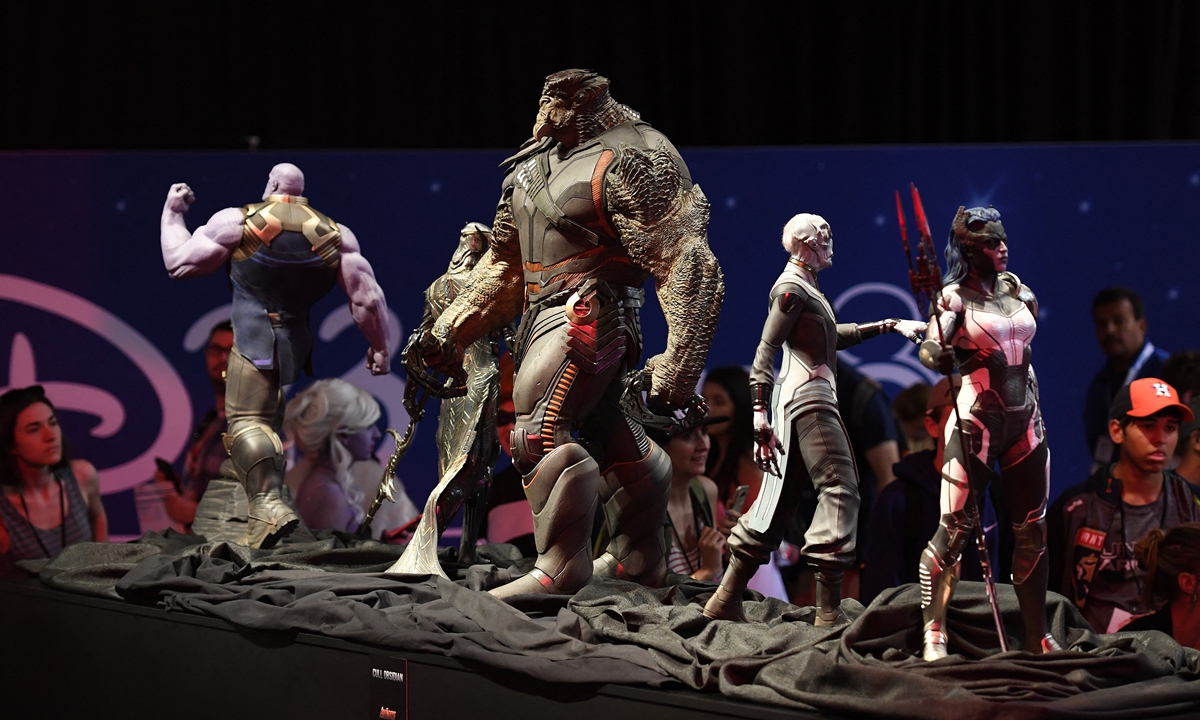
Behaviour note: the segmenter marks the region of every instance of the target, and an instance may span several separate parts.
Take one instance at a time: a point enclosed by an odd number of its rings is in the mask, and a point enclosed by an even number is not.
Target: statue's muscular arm
[[[426,348],[434,346],[441,352],[425,353],[429,365],[444,369],[459,362],[467,347],[482,336],[511,322],[521,313],[524,302],[524,279],[518,230],[513,218],[511,186],[506,186],[497,209],[490,246],[480,259],[455,299],[438,318],[429,333],[432,337],[422,341]]]
[[[160,226],[160,244],[165,266],[171,277],[177,279],[205,275],[221,268],[241,241],[244,215],[240,209],[228,208],[215,213],[209,222],[192,233],[188,232],[183,215],[194,201],[194,192],[184,183],[176,183],[170,188],[163,210]]]
[[[653,380],[648,400],[660,407],[678,408],[686,405],[691,399],[704,366],[723,299],[724,287],[721,270],[706,241],[710,206],[699,186],[693,186],[683,173],[676,155],[664,144],[648,152],[625,146],[619,159],[610,166],[605,192],[607,207],[622,244],[635,263],[655,278],[659,300],[669,328],[665,352],[646,361],[646,368]]]
[[[353,319],[370,344],[367,365],[372,374],[379,375],[386,374],[390,370],[388,316],[385,296],[376,279],[372,266],[361,253],[357,238],[346,226],[338,224],[341,237],[340,259],[337,281],[349,297],[349,305]]]

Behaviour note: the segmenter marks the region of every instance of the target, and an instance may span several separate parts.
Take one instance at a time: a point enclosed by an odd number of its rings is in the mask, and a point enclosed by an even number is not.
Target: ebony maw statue
[[[935,304],[936,323],[931,323],[919,356],[924,364],[947,375],[956,367],[964,379],[956,400],[958,423],[948,423],[941,489],[941,519],[938,530],[921,556],[920,577],[924,623],[924,656],[928,661],[947,656],[946,609],[959,575],[959,558],[975,527],[966,508],[969,479],[977,498],[995,476],[993,468],[998,462],[1004,497],[1014,522],[1013,587],[1019,601],[1025,632],[1024,650],[1035,653],[1061,648],[1046,631],[1045,603],[1048,580],[1045,521],[1050,457],[1040,412],[1037,382],[1030,360],[1038,308],[1034,293],[1007,269],[1009,255],[1005,231],[995,208],[959,208],[953,222],[946,254],[948,266],[943,289]],[[950,347],[943,351],[943,337]]]
[[[467,565],[472,561],[482,515],[486,510],[492,470],[498,455],[495,422],[500,383],[498,343],[498,331],[475,340],[465,351],[465,369],[467,373],[467,395],[442,401],[436,440],[439,451],[439,483],[427,500],[421,520],[405,552],[390,571],[414,574],[444,574],[436,555],[438,540],[460,508],[465,506],[459,561]],[[426,291],[424,315],[415,336],[428,331],[457,296],[491,241],[491,228],[473,221],[464,227],[446,273],[437,279]]]
[[[836,322],[834,311],[817,285],[817,273],[833,264],[832,234],[828,223],[818,215],[798,214],[783,228],[783,245],[792,255],[770,294],[768,315],[751,373],[751,394],[754,405],[756,460],[765,473],[759,497],[734,528],[728,543],[732,557],[721,585],[705,606],[704,615],[714,619],[744,620],[740,594],[758,568],[779,545],[788,522],[795,514],[803,488],[810,479],[818,494],[818,506],[801,554],[817,571],[817,625],[830,626],[843,619],[839,612],[843,572],[854,561],[859,500],[857,470],[836,400],[836,351],[887,332],[899,332],[915,342],[925,323],[891,319],[860,325]],[[774,361],[782,346],[784,357],[772,409],[777,435],[766,414],[774,383]]]
[[[419,341],[427,365],[443,371],[460,365],[466,347],[524,312],[516,343],[514,462],[521,473],[534,518],[538,557],[533,572],[493,591],[499,597],[528,592],[574,593],[594,574],[589,545],[597,497],[603,505],[612,540],[595,569],[647,584],[660,584],[665,574],[663,527],[670,483],[670,458],[647,438],[639,423],[621,414],[622,376],[637,367],[641,354],[639,315],[645,281],[653,276],[668,326],[666,351],[646,361],[650,406],[660,413],[690,404],[716,325],[724,289],[720,269],[705,240],[710,206],[670,141],[609,95],[609,80],[587,71],[569,70],[550,75],[544,86],[532,140],[509,161],[489,248],[461,293]]]
[[[227,265],[233,292],[234,347],[228,363],[226,407],[229,428],[224,440],[235,478],[244,485],[249,501],[246,545],[269,548],[299,525],[299,518],[282,488],[285,463],[278,431],[285,411],[281,387],[297,380],[302,368],[311,375],[312,333],[309,324],[309,308],[339,283],[349,297],[353,318],[370,343],[367,364],[373,375],[389,371],[387,309],[384,296],[352,232],[306,204],[303,173],[295,165],[283,163],[271,169],[262,202],[219,211],[193,233],[188,232],[183,216],[195,198],[189,186],[180,182],[170,188],[161,219],[161,249],[166,268],[174,279],[209,274]]]

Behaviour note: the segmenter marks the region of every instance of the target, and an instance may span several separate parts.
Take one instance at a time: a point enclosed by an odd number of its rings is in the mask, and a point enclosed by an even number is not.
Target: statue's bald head
[[[304,190],[304,177],[302,171],[292,163],[280,163],[273,167],[269,174],[268,181],[263,197],[264,200],[272,194],[298,195],[302,195]]]

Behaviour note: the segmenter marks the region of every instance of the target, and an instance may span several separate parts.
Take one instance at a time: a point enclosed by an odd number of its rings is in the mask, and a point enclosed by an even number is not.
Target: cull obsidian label
[[[375,655],[369,657],[371,669],[370,688],[371,711],[369,717],[373,720],[408,720],[408,669],[407,660]]]

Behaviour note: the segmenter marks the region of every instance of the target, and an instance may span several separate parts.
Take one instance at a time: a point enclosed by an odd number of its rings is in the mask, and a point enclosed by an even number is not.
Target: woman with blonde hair
[[[1191,522],[1178,525],[1166,530],[1154,529],[1136,544],[1135,551],[1140,567],[1146,572],[1142,591],[1144,601],[1149,608],[1162,603],[1158,612],[1138,618],[1124,627],[1124,631],[1159,630],[1172,637],[1182,646],[1200,650],[1200,609],[1197,602],[1200,597],[1200,523]]]
[[[357,530],[365,515],[364,506],[365,491],[356,484],[350,469],[354,462],[371,458],[382,434],[375,425],[381,414],[377,401],[368,393],[341,379],[328,379],[315,382],[288,403],[283,428],[302,457],[287,474],[286,483],[293,490],[298,511],[305,523],[313,529],[330,528],[352,532]]]

